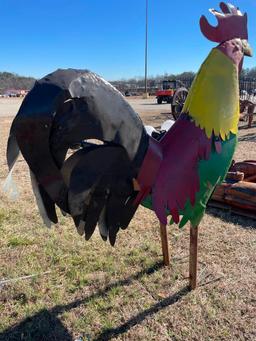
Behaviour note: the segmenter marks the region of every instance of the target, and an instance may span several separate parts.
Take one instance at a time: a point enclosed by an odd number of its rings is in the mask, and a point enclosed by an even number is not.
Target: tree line
[[[30,90],[33,86],[36,80],[35,78],[31,77],[27,77],[21,76],[17,74],[8,72],[0,72],[0,91],[4,91],[8,89],[12,89],[21,90],[21,89],[26,90]]]
[[[0,72],[0,92],[9,89],[14,89],[19,90],[21,89],[30,90],[33,86],[36,80],[35,78],[29,77],[21,76],[17,74],[8,72]],[[182,81],[191,80],[195,77],[195,73],[191,71],[178,74],[170,74],[166,73],[161,75],[151,76],[148,77],[147,84],[148,88],[157,88],[161,86],[163,79],[169,79],[171,80],[176,79]],[[128,79],[122,79],[114,81],[110,83],[119,88],[128,89],[144,88],[145,82],[144,77],[135,77]],[[250,68],[252,69],[247,68],[242,70],[241,74],[241,78],[246,78],[256,80],[256,67]]]
[[[148,88],[152,88],[152,89],[160,87],[164,79],[173,80],[178,80],[183,81],[190,80],[190,81],[195,77],[195,73],[191,71],[189,72],[185,72],[178,74],[170,74],[166,73],[162,75],[150,76],[147,79],[147,84]],[[127,79],[123,79],[115,81],[111,81],[111,83],[115,86],[120,89],[134,89],[134,90],[143,88],[145,85],[145,81],[144,77],[132,77],[134,78]]]

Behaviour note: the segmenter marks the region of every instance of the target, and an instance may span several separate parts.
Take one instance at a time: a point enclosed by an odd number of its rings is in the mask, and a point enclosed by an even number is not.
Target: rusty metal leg
[[[249,114],[248,117],[248,128],[251,128],[252,126],[253,118],[253,114]]]
[[[194,227],[193,228],[190,224],[190,250],[189,269],[189,285],[191,290],[194,290],[197,286],[197,266],[198,246],[198,226]]]
[[[170,261],[169,252],[168,243],[167,230],[166,225],[160,223],[160,229],[161,239],[163,255],[163,262],[165,266],[169,266],[170,265]]]

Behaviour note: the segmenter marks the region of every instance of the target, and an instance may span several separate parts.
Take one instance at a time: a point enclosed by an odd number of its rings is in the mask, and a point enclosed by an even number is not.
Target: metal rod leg
[[[189,285],[192,291],[193,290],[197,287],[197,267],[198,247],[198,226],[194,227],[190,226],[190,251],[189,270]]]
[[[169,266],[170,265],[170,261],[169,252],[168,243],[167,230],[166,225],[160,223],[160,229],[161,239],[163,255],[163,262],[165,266]]]

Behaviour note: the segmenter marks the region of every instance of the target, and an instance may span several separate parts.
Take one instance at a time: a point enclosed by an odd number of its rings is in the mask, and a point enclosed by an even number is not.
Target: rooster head
[[[243,54],[247,56],[252,56],[252,50],[248,42],[247,17],[247,13],[243,14],[239,9],[231,4],[227,4],[221,1],[220,6],[221,12],[214,9],[209,10],[217,19],[218,23],[216,27],[210,25],[208,21],[204,15],[200,19],[200,27],[203,34],[206,38],[214,42],[221,43],[232,40],[236,40],[241,47]]]

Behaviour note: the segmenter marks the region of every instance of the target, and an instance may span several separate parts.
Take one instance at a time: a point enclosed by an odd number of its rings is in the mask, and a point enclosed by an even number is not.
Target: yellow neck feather
[[[187,98],[183,108],[183,112],[188,113],[194,120],[196,125],[205,130],[208,137],[210,137],[213,132],[215,136],[220,136],[224,140],[229,137],[230,132],[236,135],[238,131],[239,109],[239,84],[237,67],[235,65],[230,59],[215,47],[211,52],[201,67],[196,77],[193,82]]]

